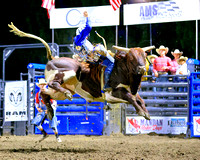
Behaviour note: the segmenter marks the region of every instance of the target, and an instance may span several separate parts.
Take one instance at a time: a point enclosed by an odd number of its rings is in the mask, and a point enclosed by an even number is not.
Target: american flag
[[[121,4],[121,0],[109,0],[112,7],[113,7],[114,11],[115,11],[119,8]]]
[[[42,0],[42,5],[40,6],[47,9],[47,13],[49,19],[50,17],[50,13],[52,9],[55,9],[55,0]]]

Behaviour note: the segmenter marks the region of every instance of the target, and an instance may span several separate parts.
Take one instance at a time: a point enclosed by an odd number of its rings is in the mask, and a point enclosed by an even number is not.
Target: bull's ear
[[[115,58],[118,59],[122,59],[126,58],[127,54],[128,53],[123,51],[119,51],[115,54]]]

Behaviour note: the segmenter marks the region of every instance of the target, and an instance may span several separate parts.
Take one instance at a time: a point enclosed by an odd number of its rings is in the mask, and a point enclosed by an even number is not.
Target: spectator
[[[143,76],[142,79],[142,81],[147,81],[148,78],[146,77],[144,77],[148,75],[149,65],[150,64],[149,59],[148,60],[146,56],[146,64],[145,65],[146,71]],[[145,53],[147,57],[147,53],[145,51]]]
[[[162,45],[157,49],[156,50],[156,51],[160,56],[155,59],[154,62],[153,67],[153,71],[155,75],[156,78],[157,76],[157,81],[160,82],[166,82],[168,81],[168,77],[166,77],[168,74],[169,69],[170,71],[171,63],[171,59],[165,55],[167,54],[169,49],[167,49],[169,48]],[[158,88],[158,91],[162,91],[164,90],[166,91],[167,89]]]
[[[181,56],[178,61],[178,65],[179,63],[176,73],[176,75],[188,75],[189,73],[189,71],[188,71],[186,62],[188,58],[183,56]],[[177,81],[180,82],[187,82],[187,77],[185,77],[179,76],[181,77],[177,77]],[[178,92],[187,92],[187,87],[179,87],[178,90]],[[186,98],[182,98],[180,99],[184,99]]]
[[[176,73],[176,71],[178,67],[178,63],[177,62],[180,57],[181,55],[182,57],[183,52],[180,52],[179,49],[175,49],[175,51],[170,53],[174,56],[174,58],[171,62],[171,66],[170,70],[172,75],[175,75]]]
[[[41,131],[43,135],[41,139],[39,140],[40,142],[46,138],[47,137],[47,133],[46,132],[43,128],[42,125],[45,119],[48,118],[47,113],[47,109],[41,97],[42,91],[43,93],[46,88],[47,84],[45,80],[46,79],[41,78],[40,80],[39,78],[39,83],[35,84],[40,88],[40,91],[36,94],[35,101],[35,105],[38,112],[34,119],[33,120],[31,124],[36,125],[37,128]],[[57,125],[56,110],[57,102],[54,100],[50,99],[51,105],[54,111],[54,116],[52,120],[49,119],[49,124],[51,129],[52,128],[55,134],[56,138],[56,139],[58,142],[62,142],[58,134]]]
[[[148,76],[149,75],[153,76],[149,78],[149,81],[155,83],[156,81],[156,77],[154,75],[153,69],[153,65],[155,58],[159,57],[153,54],[148,56],[147,57],[150,63],[148,72]],[[155,93],[156,91],[156,87],[153,87],[152,89]],[[153,98],[156,99],[156,97]]]
[[[159,57],[158,56],[153,54],[148,56],[147,57],[150,63],[149,66],[148,75],[152,75],[152,78],[150,80],[151,82],[155,82],[155,79],[153,69],[153,65],[155,58]]]
[[[176,73],[176,75],[188,75],[189,72],[187,68],[187,63],[186,62],[188,58],[183,56],[181,56],[178,61],[178,65],[179,63]]]

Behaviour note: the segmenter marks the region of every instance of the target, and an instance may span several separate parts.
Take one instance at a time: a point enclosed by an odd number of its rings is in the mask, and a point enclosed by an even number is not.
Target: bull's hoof
[[[140,111],[136,113],[140,116],[141,116],[145,117],[145,115],[144,111]]]
[[[143,117],[147,120],[148,120],[152,119],[150,118],[150,114],[147,112],[145,112],[145,116]]]
[[[63,94],[65,94],[65,97],[71,101],[73,98],[73,96],[70,91],[67,91]]]
[[[109,110],[113,110],[112,109],[109,105],[106,105],[102,108],[107,111]]]

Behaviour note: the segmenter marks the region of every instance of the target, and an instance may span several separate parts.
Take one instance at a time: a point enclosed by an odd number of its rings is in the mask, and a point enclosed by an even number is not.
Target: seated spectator
[[[167,54],[169,49],[167,49],[169,48],[162,45],[157,49],[156,50],[156,51],[160,56],[155,59],[154,62],[153,67],[153,71],[156,78],[157,76],[157,82],[166,82],[168,81],[168,77],[165,76],[168,75],[168,71],[170,70],[171,64],[171,59],[165,55]],[[167,89],[158,88],[157,90],[160,91],[164,91],[164,90],[166,91]]]

